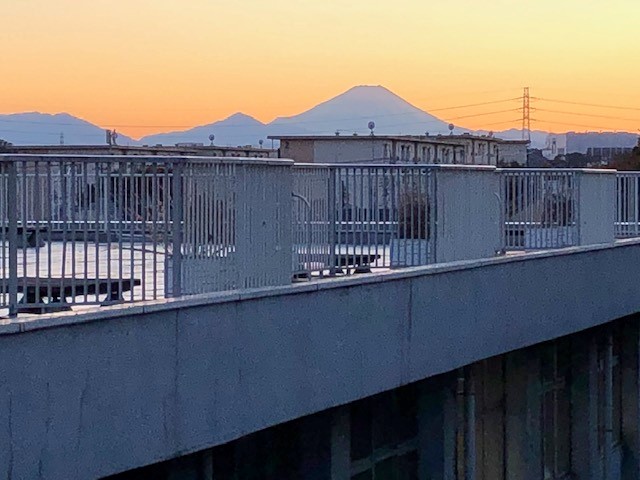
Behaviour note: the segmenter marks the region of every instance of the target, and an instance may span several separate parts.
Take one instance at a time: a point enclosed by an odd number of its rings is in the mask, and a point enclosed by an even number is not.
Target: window
[[[417,389],[412,385],[381,394],[352,404],[351,409],[351,480],[418,480],[417,421]]]
[[[622,440],[622,371],[621,367],[622,345],[622,339],[618,328],[614,327],[612,353],[612,374],[612,411],[613,423],[612,427],[613,433],[613,440],[614,444],[619,444]]]
[[[567,341],[558,341],[542,346],[541,363],[542,396],[541,400],[542,410],[541,426],[543,441],[543,457],[545,478],[562,478],[569,473],[571,466],[571,403],[569,378],[571,361],[571,344]]]

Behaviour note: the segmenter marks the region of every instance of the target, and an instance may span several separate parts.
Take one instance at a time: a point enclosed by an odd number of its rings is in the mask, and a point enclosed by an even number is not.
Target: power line
[[[483,127],[498,125],[505,124],[516,124],[521,120],[520,118],[516,118],[516,119],[505,121],[495,122],[482,124]]]
[[[41,125],[57,129],[62,126],[88,127],[97,127],[92,124],[84,125],[72,122],[59,122],[14,119],[6,118],[0,118],[0,122],[12,124],[24,124]],[[428,110],[426,113],[479,107],[523,100],[524,96],[512,98],[440,108]],[[190,129],[205,126],[193,125],[146,125],[124,124],[104,124],[98,127],[156,129]],[[531,110],[550,113],[626,121],[640,121],[638,118],[624,118],[606,115],[573,112],[541,108]],[[584,103],[536,97],[529,97],[533,100],[599,108],[606,108],[636,111],[640,111],[640,108]],[[420,114],[420,110],[411,110],[387,114],[336,118],[331,119],[330,122],[351,121],[376,118],[402,117],[400,116]],[[445,121],[453,121],[520,111],[520,109],[507,109],[496,111],[484,112],[458,116],[450,118]],[[41,130],[37,131],[24,131],[0,128],[0,132],[29,134],[38,133],[45,135],[59,135],[59,131],[53,132]],[[542,120],[547,123],[554,124],[607,130],[611,127],[600,127],[563,122]],[[308,121],[292,122],[291,125],[327,124],[328,120],[306,120]],[[210,128],[221,129],[246,128],[252,125],[215,125]],[[414,125],[419,122],[404,122],[385,126],[383,128],[390,128]],[[511,120],[487,123],[483,126],[489,126],[503,124],[514,124],[519,120]],[[96,133],[77,133],[73,135],[85,137],[99,135]],[[289,126],[285,121],[273,125],[281,128]],[[267,127],[271,125],[259,123],[256,128]],[[179,134],[183,132],[163,132],[157,134]],[[243,138],[247,135],[227,136],[232,137]],[[427,128],[429,122],[423,122]],[[439,120],[434,118],[433,123]]]
[[[28,130],[30,131],[20,130],[16,130],[0,128],[0,133],[10,133],[28,135],[34,134],[60,137],[60,131]],[[74,137],[99,137],[104,138],[104,133],[99,132],[91,133],[73,133],[72,131],[71,136]],[[69,132],[66,133],[69,134]]]
[[[600,126],[577,124],[570,122],[560,122],[543,119],[536,119],[532,118],[532,121],[537,122],[569,126],[587,128],[594,128],[592,129],[611,131],[611,127]],[[627,132],[619,132],[622,133],[629,133]]]
[[[10,133],[28,135],[37,134],[42,136],[59,137],[60,133],[59,131],[54,131],[32,130],[28,131],[7,129],[0,128],[0,133]],[[99,131],[95,133],[76,133],[67,131],[66,133],[67,137],[73,137],[71,138],[82,137],[99,137],[104,140],[104,133]],[[250,135],[226,135],[225,133],[225,138],[233,139],[234,138],[246,138]],[[135,141],[135,139],[131,139]]]
[[[502,113],[516,112],[519,109],[512,109],[510,110],[499,111],[493,112],[489,112],[481,114],[477,114],[459,117],[454,118],[449,120],[477,117],[486,115],[490,115]],[[384,125],[384,129],[408,126],[414,126],[417,124],[414,122],[402,122],[404,123],[399,123]],[[495,122],[488,124],[483,125],[489,125],[505,123],[513,123],[510,121],[501,121],[499,122]],[[354,129],[358,132],[368,132],[363,128],[361,129]],[[311,130],[310,133],[323,133],[317,130]],[[333,133],[334,131],[328,132]]]
[[[29,131],[0,128],[0,132],[7,133],[30,134],[37,134],[51,136],[59,136],[59,132],[55,131],[33,130]],[[476,117],[518,111],[518,109],[510,109],[501,111],[489,112],[458,117],[450,120]],[[415,126],[416,122],[404,122],[387,125],[385,125],[385,129],[409,126]],[[95,133],[82,132],[80,133],[73,133],[71,137],[94,137],[100,135],[99,131]],[[519,120],[508,120],[481,124],[483,126],[489,126],[516,122]],[[333,134],[335,130],[309,130],[308,134]],[[225,138],[246,138],[246,135],[233,135],[225,134]],[[364,128],[362,129],[357,129],[354,131],[363,132],[367,132]],[[172,134],[169,131],[167,135]]]
[[[384,118],[433,112],[475,107],[510,102],[520,100],[520,96],[513,98],[463,105],[426,110],[422,111],[419,109],[387,114],[352,117],[334,118],[331,121],[363,120],[373,118]],[[166,129],[173,128],[194,128],[206,125],[147,125],[125,124],[102,124],[101,127],[120,128]],[[0,122],[16,124],[52,125],[52,127],[65,126],[81,126],[77,123],[67,122],[36,121],[34,120],[17,120],[6,118],[0,118]],[[305,121],[295,122],[297,124],[308,124],[327,123],[327,120],[309,120]],[[215,128],[246,128],[248,125],[215,125]],[[264,123],[260,125],[270,125]],[[283,122],[278,125],[284,125]]]
[[[556,110],[539,108],[535,108],[535,111],[539,111],[544,112],[570,115],[609,119],[625,121],[633,121],[640,122],[640,118],[628,118],[613,116],[594,114],[571,112]]]
[[[13,124],[27,124],[49,126],[56,128],[60,126],[67,126],[91,128],[93,127],[130,128],[191,128],[196,127],[193,125],[136,125],[114,124],[107,124],[97,125],[89,123],[84,125],[78,123],[68,122],[35,121],[23,120],[15,120],[7,118],[0,118],[0,122],[3,122]],[[242,126],[246,127],[246,125],[226,125],[223,127],[238,127]]]
[[[520,87],[514,87],[510,88],[496,89],[490,90],[478,91],[456,92],[443,96],[439,96],[438,99],[446,99],[454,97],[457,98],[468,96],[475,96],[482,95],[512,93],[517,91],[521,91]]]
[[[487,105],[503,103],[521,100],[522,97],[516,97],[514,98],[506,99],[486,102],[456,106],[452,107],[448,107],[435,109],[428,109],[427,112],[433,112],[449,110],[455,109],[468,108]]]
[[[543,101],[555,103],[569,104],[572,105],[586,106],[599,108],[618,109],[623,110],[640,111],[640,108],[636,107],[614,106],[610,105],[596,104],[577,102],[561,100],[554,99],[550,99],[538,97],[530,97],[538,101]]]
[[[460,116],[448,119],[452,121],[461,119],[472,118],[482,116],[493,115],[497,114],[515,112],[519,111],[519,109],[508,109],[510,110],[505,110],[489,112]]]

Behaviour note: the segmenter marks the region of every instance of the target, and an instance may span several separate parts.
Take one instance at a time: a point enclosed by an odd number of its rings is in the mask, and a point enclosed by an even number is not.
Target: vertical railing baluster
[[[329,244],[329,275],[335,275],[337,270],[336,260],[337,236],[337,220],[336,216],[337,202],[336,188],[337,184],[336,177],[339,171],[336,167],[328,167],[328,202]]]
[[[15,160],[9,160],[7,167],[7,203],[8,225],[9,261],[9,280],[8,284],[9,296],[9,317],[16,317],[18,313],[18,302],[17,298],[18,290],[18,266],[17,251],[18,233],[17,224],[18,220],[17,203],[17,166]]]
[[[173,176],[173,208],[171,217],[173,225],[172,226],[172,296],[176,297],[181,295],[182,289],[182,254],[183,232],[183,209],[184,205],[183,182],[184,165],[182,161],[178,160],[172,164]]]

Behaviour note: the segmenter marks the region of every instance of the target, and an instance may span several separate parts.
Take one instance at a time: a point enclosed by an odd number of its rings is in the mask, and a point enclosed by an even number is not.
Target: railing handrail
[[[497,172],[506,174],[513,173],[575,173],[598,174],[615,174],[619,171],[612,169],[579,168],[498,168]]]
[[[22,161],[43,162],[49,159],[55,161],[64,160],[68,160],[76,162],[91,163],[99,162],[110,163],[124,162],[131,163],[156,163],[160,164],[191,163],[215,164],[260,165],[273,165],[282,166],[293,165],[295,161],[288,159],[258,158],[252,157],[224,157],[202,156],[190,156],[156,155],[152,156],[144,155],[84,155],[48,154],[44,155],[32,154],[0,154],[0,162]]]
[[[474,165],[452,164],[413,163],[399,163],[377,163],[373,164],[357,163],[336,163],[332,164],[326,163],[295,163],[293,168],[309,168],[328,169],[333,170],[345,168],[354,169],[366,169],[389,168],[394,168],[399,169],[403,168],[436,170],[477,171],[498,171],[497,167],[490,165]]]

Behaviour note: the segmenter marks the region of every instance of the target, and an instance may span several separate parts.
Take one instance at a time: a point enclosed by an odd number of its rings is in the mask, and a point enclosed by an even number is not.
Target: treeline
[[[631,152],[625,155],[619,155],[610,163],[610,167],[618,170],[635,171],[640,171],[640,138],[637,146]]]

